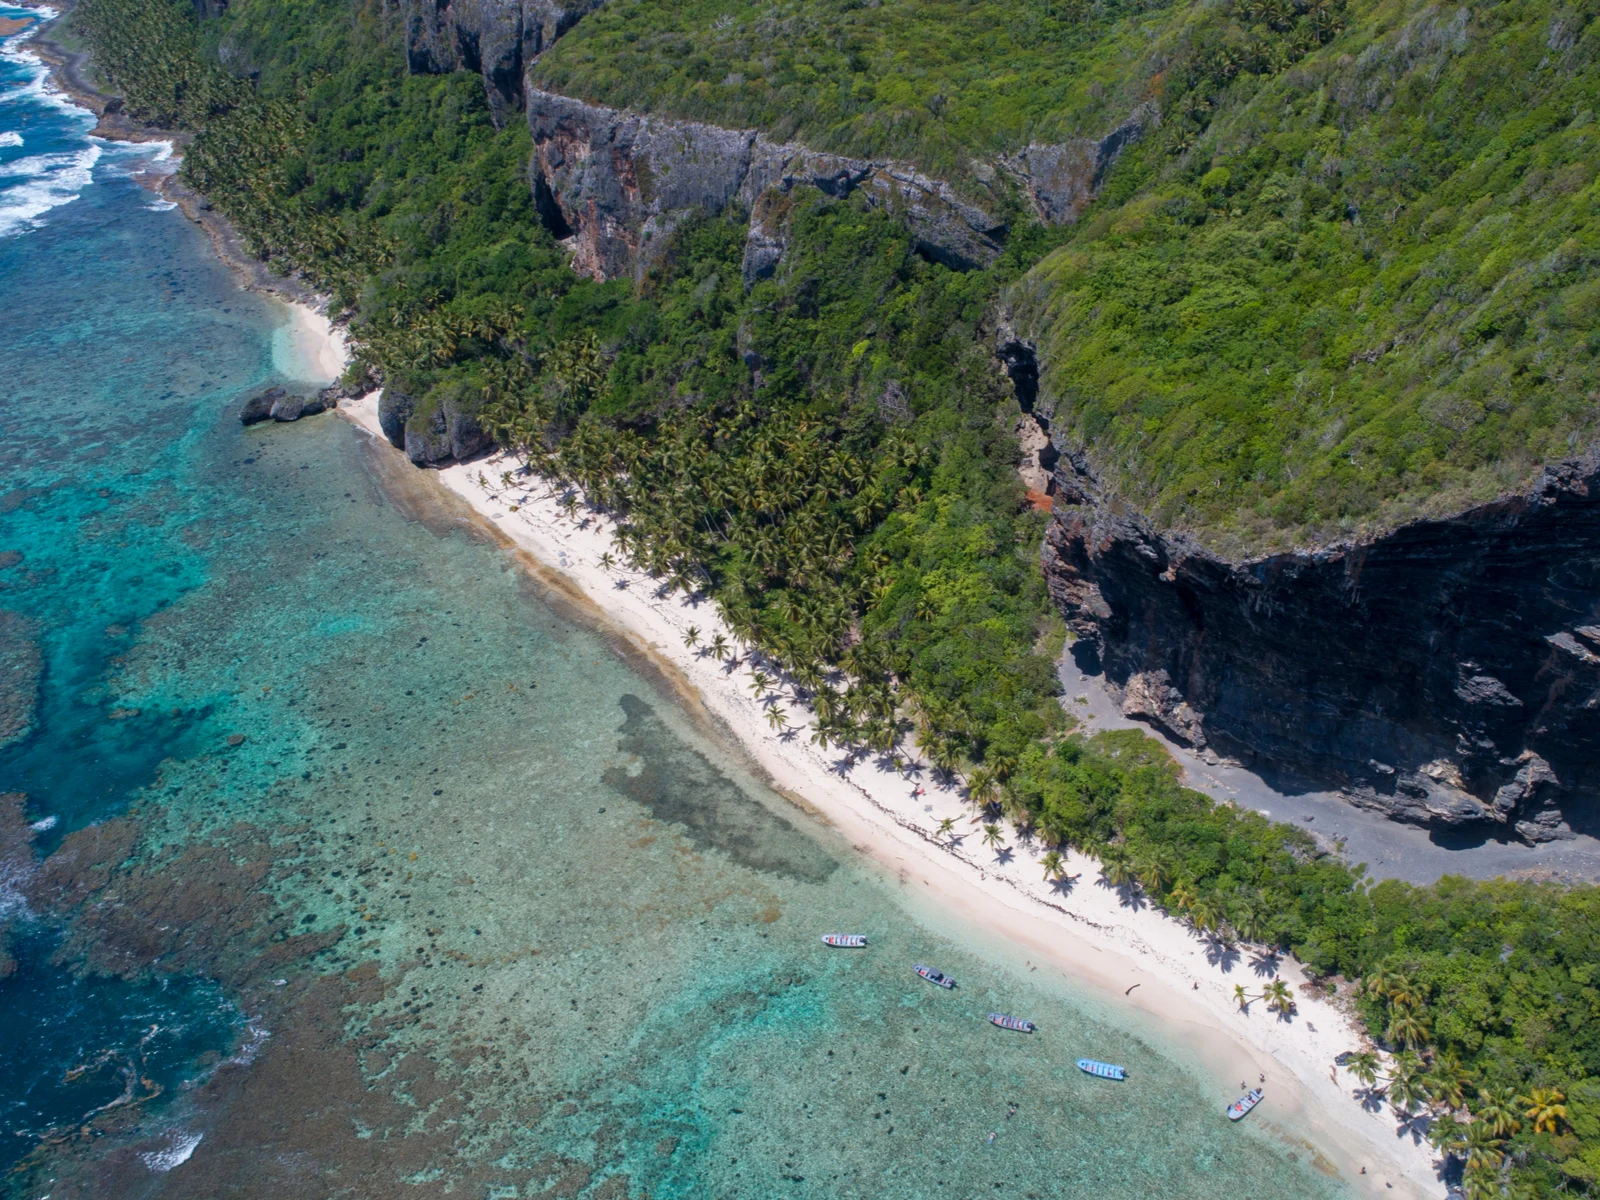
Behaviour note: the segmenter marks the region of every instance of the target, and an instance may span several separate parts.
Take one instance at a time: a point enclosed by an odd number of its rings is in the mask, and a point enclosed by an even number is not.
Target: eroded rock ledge
[[[869,205],[895,213],[908,226],[922,255],[959,271],[989,265],[1002,250],[1008,227],[990,203],[980,203],[905,163],[848,158],[770,140],[755,130],[737,130],[607,108],[528,87],[526,111],[535,146],[532,174],[536,201],[547,225],[573,248],[575,269],[598,279],[632,276],[645,270],[676,224],[692,213],[716,214],[735,204],[751,215],[744,265],[746,285],[772,272],[785,251],[787,199],[806,187],[838,199],[857,192]],[[1108,165],[1155,117],[1141,110],[1105,138],[1060,146],[1032,147],[1001,166],[1030,199],[1041,218],[1056,224],[1074,219],[1092,198]]]
[[[758,132],[617,110],[540,90],[527,77],[538,57],[604,0],[404,0],[407,69],[418,74],[471,70],[480,74],[497,125],[524,108],[536,145],[531,178],[545,223],[573,248],[575,269],[599,279],[642,275],[676,224],[692,212],[718,213],[735,203],[752,218],[743,272],[747,286],[775,269],[786,247],[785,199],[799,186],[837,197],[857,191],[869,204],[901,214],[924,256],[959,270],[987,265],[1000,253],[1008,229],[995,201],[1015,188],[1045,224],[1069,224],[1093,200],[1106,173],[1123,150],[1160,122],[1157,106],[1143,104],[1104,137],[1031,145],[975,170],[980,179],[969,195],[904,163],[849,158],[770,140]],[[227,0],[194,0],[201,8]]]
[[[1368,542],[1238,562],[1224,561],[1181,535],[1166,534],[1103,490],[1083,455],[1064,456],[1057,467],[1054,517],[1043,550],[1051,593],[1076,633],[1097,653],[1127,712],[1186,742],[1238,760],[1279,783],[1340,787],[1357,803],[1405,821],[1443,829],[1477,829],[1539,842],[1600,829],[1600,463],[1593,451],[1587,458],[1547,467],[1529,490],[1445,519],[1419,521]]]

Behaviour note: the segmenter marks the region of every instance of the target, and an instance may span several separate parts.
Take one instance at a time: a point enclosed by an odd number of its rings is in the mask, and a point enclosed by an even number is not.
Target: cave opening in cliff
[[[533,180],[533,193],[536,209],[542,223],[557,240],[564,240],[572,236],[576,231],[568,222],[548,183],[542,175],[535,174]]]

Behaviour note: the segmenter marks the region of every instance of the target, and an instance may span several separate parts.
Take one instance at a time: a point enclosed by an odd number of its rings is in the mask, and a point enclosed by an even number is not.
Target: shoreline
[[[1349,1093],[1356,1081],[1342,1071],[1334,1083],[1323,1073],[1337,1053],[1359,1048],[1364,1039],[1344,1014],[1327,1001],[1298,991],[1305,979],[1297,963],[1285,958],[1260,978],[1247,961],[1207,962],[1206,944],[1155,910],[1123,904],[1114,890],[1098,885],[1098,863],[1074,851],[1065,856],[1076,885],[1064,890],[1040,883],[1039,847],[1016,846],[1008,863],[979,848],[958,790],[919,775],[927,794],[912,796],[913,781],[867,760],[843,770],[840,751],[821,752],[807,740],[808,713],[783,699],[774,702],[795,732],[781,736],[766,727],[767,704],[747,695],[746,676],[682,645],[684,630],[696,624],[706,637],[723,630],[712,603],[654,596],[655,582],[630,569],[602,570],[598,556],[610,549],[609,522],[595,514],[578,523],[566,520],[544,482],[502,493],[482,484],[515,463],[498,456],[437,471],[437,480],[535,571],[560,581],[562,592],[656,664],[685,698],[737,743],[781,795],[845,835],[856,849],[889,870],[916,896],[1114,1000],[1122,992],[1124,1002],[1180,1040],[1218,1081],[1218,1108],[1236,1098],[1233,1075],[1268,1074],[1268,1104],[1254,1117],[1282,1141],[1311,1152],[1314,1164],[1360,1192],[1421,1196],[1440,1195],[1431,1148],[1398,1137],[1393,1119],[1364,1110]],[[289,310],[284,352],[319,379],[348,358],[342,332],[326,317],[327,299],[294,280],[277,276],[245,250],[236,230],[198,194],[166,174],[153,187],[200,227],[243,289],[270,295]],[[187,141],[185,135],[147,129],[106,108],[109,99],[82,81],[79,70],[85,57],[42,38],[33,42],[58,92],[101,119],[92,135],[120,141]],[[1246,1016],[1231,999],[1235,982],[1257,989],[1274,971],[1297,990],[1298,1015],[1282,1021],[1254,1003]],[[339,411],[394,454],[376,424],[376,396],[339,404]],[[942,817],[954,817],[966,844],[948,845],[933,833]],[[68,11],[39,23],[41,32]]]
[[[84,75],[89,52],[69,49],[49,36],[52,28],[70,15],[73,5],[69,2],[39,6],[30,11],[54,13],[35,22],[28,40],[29,50],[46,69],[46,86],[70,103],[96,116],[97,123],[88,136],[124,143],[168,143],[173,149],[174,171],[146,175],[140,182],[174,205],[206,234],[219,258],[234,274],[244,290],[265,294],[293,308],[299,306],[325,321],[329,298],[293,277],[278,275],[246,249],[237,229],[213,208],[209,200],[180,182],[175,168],[193,134],[158,128],[135,120],[121,111],[121,98],[101,92]]]
[[[1042,881],[1041,845],[1014,844],[1005,862],[981,846],[958,788],[940,785],[925,769],[910,778],[868,759],[847,770],[841,750],[821,751],[809,741],[809,713],[783,698],[758,701],[748,693],[749,663],[735,671],[682,641],[692,625],[707,639],[724,629],[711,602],[658,595],[659,583],[628,567],[601,568],[600,555],[611,550],[609,519],[589,512],[569,521],[547,484],[535,476],[526,487],[496,488],[495,482],[515,461],[496,455],[432,472],[439,483],[538,573],[561,581],[563,593],[588,608],[600,624],[657,664],[685,697],[741,749],[781,796],[828,824],[900,882],[903,891],[1006,943],[1034,966],[1052,969],[1138,1011],[1187,1048],[1217,1082],[1218,1109],[1236,1098],[1235,1080],[1267,1074],[1268,1104],[1257,1113],[1280,1140],[1310,1151],[1318,1167],[1365,1194],[1441,1195],[1432,1148],[1401,1133],[1386,1108],[1371,1113],[1352,1095],[1359,1084],[1342,1069],[1330,1080],[1335,1055],[1362,1048],[1366,1040],[1348,1016],[1328,1000],[1305,991],[1301,965],[1287,958],[1254,966],[1249,955],[1219,955],[1181,924],[1102,885],[1097,862],[1075,851],[1065,855],[1072,884],[1064,888]],[[1257,992],[1276,973],[1295,990],[1298,1012],[1282,1020],[1255,1000],[1243,1014],[1232,998],[1236,983]],[[377,442],[378,451],[398,455],[378,429],[376,392],[340,404],[338,411]],[[780,735],[767,725],[769,704],[783,713],[791,729]],[[952,846],[935,831],[943,817],[956,819],[957,842]]]

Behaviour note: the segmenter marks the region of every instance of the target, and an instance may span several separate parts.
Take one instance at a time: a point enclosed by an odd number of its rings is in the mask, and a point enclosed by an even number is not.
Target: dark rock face
[[[318,414],[336,406],[342,394],[337,386],[322,390],[314,396],[291,395],[281,387],[273,387],[248,400],[240,409],[240,422],[246,426],[270,420],[281,422],[291,422],[306,416]]]
[[[1192,745],[1210,748],[1285,782],[1340,786],[1356,802],[1402,820],[1443,829],[1462,827],[1539,841],[1600,828],[1600,457],[1549,467],[1528,491],[1449,518],[1417,522],[1365,543],[1235,563],[1217,558],[1183,536],[1164,534],[1101,492],[1086,460],[1072,455],[1058,464],[1055,512],[1043,556],[1051,592],[1073,629],[1101,659],[1109,682],[1122,689],[1124,709]]]
[[[415,415],[407,422],[404,432],[403,449],[412,463],[418,466],[438,466],[450,461],[454,458],[451,440],[445,416],[441,409],[430,413]]]
[[[1100,139],[1078,139],[1062,144],[1033,144],[1004,160],[1004,165],[1023,182],[1040,220],[1048,225],[1072,223],[1097,194],[1107,171],[1124,149],[1160,124],[1159,108],[1152,104],[1141,105],[1117,128]]]
[[[280,387],[273,387],[247,400],[241,408],[239,416],[241,423],[247,426],[271,419],[274,404],[285,397],[285,390]]]
[[[555,234],[571,238],[575,269],[599,279],[639,274],[653,261],[652,248],[664,245],[674,226],[691,212],[720,213],[733,202],[762,218],[755,223],[744,267],[747,283],[772,272],[783,251],[782,200],[798,187],[809,187],[838,199],[858,190],[871,206],[890,208],[905,220],[924,255],[959,270],[988,264],[1000,253],[1005,223],[959,196],[950,186],[902,164],[864,161],[813,152],[799,145],[774,143],[755,132],[664,119],[606,108],[532,89],[527,92],[528,119],[536,148],[532,167],[536,201]]]
[[[416,411],[414,406],[409,407],[400,425],[400,437],[397,445],[416,466],[440,466],[453,461],[465,461],[491,447],[491,441],[474,414],[464,411],[452,398],[425,412]],[[380,424],[391,441],[396,441],[383,417],[384,409],[380,399]],[[400,411],[398,405],[391,413],[391,421]]]
[[[506,113],[523,108],[523,74],[530,64],[583,16],[601,5],[605,0],[573,0],[565,5],[541,0],[405,0],[407,62],[413,74],[446,73],[460,69],[480,72],[497,125],[503,123]]]
[[[387,440],[398,449],[405,449],[406,443],[405,435],[407,423],[415,410],[415,400],[390,386],[386,386],[380,396],[378,406],[378,418],[380,427]]]

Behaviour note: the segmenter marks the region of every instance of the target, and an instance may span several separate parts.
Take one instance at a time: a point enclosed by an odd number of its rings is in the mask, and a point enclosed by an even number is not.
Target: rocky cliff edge
[[[1600,454],[1548,467],[1528,490],[1444,519],[1416,522],[1367,542],[1237,562],[1224,561],[1183,536],[1163,532],[1104,490],[1084,455],[1064,455],[1056,466],[1056,506],[1042,555],[1051,593],[1087,652],[1097,655],[1127,714],[1140,717],[1186,743],[1242,762],[1284,789],[1333,784],[1362,806],[1437,829],[1541,841],[1600,830],[1595,794],[1600,785]]]

